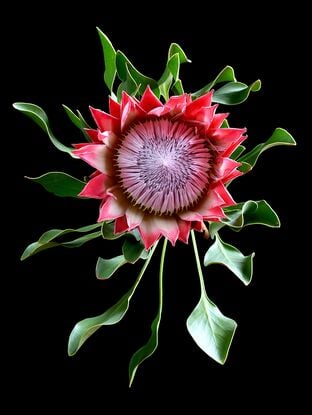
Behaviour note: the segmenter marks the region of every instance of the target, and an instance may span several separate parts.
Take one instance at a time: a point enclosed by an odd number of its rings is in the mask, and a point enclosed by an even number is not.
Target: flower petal
[[[108,176],[104,174],[98,174],[90,180],[89,181],[80,193],[79,196],[100,199],[105,199],[107,196],[106,190],[110,188],[112,185],[112,179]]]
[[[223,200],[223,202],[222,207],[231,206],[236,204],[236,203],[229,192],[221,181],[220,181],[215,184],[213,189]]]
[[[114,233],[117,234],[122,233],[129,230],[129,226],[128,225],[126,215],[123,215],[123,216],[116,218],[114,226]]]
[[[118,134],[120,130],[120,123],[119,119],[105,112],[98,109],[96,109],[90,106],[90,110],[95,121],[98,127],[101,131],[112,131]]]
[[[229,115],[229,113],[217,113],[219,114],[215,114],[213,119],[211,123],[209,128],[212,130],[214,130],[221,127],[221,126],[223,122]]]
[[[126,212],[127,221],[128,225],[130,231],[131,230],[137,227],[141,224],[142,221],[144,216],[144,212],[143,211],[138,209],[133,206],[129,206]]]
[[[115,101],[112,97],[109,97],[109,108],[110,114],[114,117],[118,119],[120,119],[121,109],[121,107],[119,103]]]
[[[192,222],[179,219],[178,220],[179,231],[179,235],[178,239],[186,244],[188,243],[189,236],[191,228],[191,223]]]
[[[84,128],[84,130],[90,139],[95,143],[99,143],[98,136],[98,130],[94,129]]]
[[[139,230],[146,249],[149,249],[160,237],[162,235],[168,239],[174,247],[180,232],[178,224],[176,219],[172,217],[160,217],[149,215],[145,215],[139,227]]]
[[[124,215],[126,211],[127,207],[123,200],[111,196],[107,198],[107,200],[101,205],[98,221],[99,222],[106,220],[115,219]]]
[[[219,153],[226,157],[227,157],[237,148],[240,143],[244,141],[247,137],[243,135],[246,131],[246,129],[220,128],[213,131],[207,133],[209,140]]]
[[[121,109],[121,131],[123,131],[133,122],[142,118],[142,116],[146,115],[146,112],[141,108],[136,100],[130,96],[129,96],[124,90],[122,94]]]
[[[223,157],[217,162],[216,169],[216,175],[218,179],[223,181],[223,183],[226,183],[235,178],[242,175],[242,172],[238,171],[237,168],[242,164],[230,158],[227,158]]]
[[[154,218],[146,215],[140,226],[138,227],[142,239],[146,250],[150,249],[156,241],[160,238],[161,234],[159,229],[155,226],[154,222]]]
[[[161,102],[155,95],[152,91],[149,85],[148,85],[142,97],[140,102],[140,106],[144,111],[148,112],[152,110],[157,107],[162,107],[163,105]]]
[[[88,144],[80,148],[73,150],[73,154],[74,154],[86,162],[93,167],[100,171],[100,172],[110,174],[113,169],[112,154],[110,149],[106,146],[101,144]]]
[[[191,98],[189,94],[182,94],[184,95],[176,96],[171,96],[169,99],[163,106],[154,108],[154,109],[149,112],[150,115],[163,116],[167,114],[169,114],[173,117],[178,115],[182,115],[184,113],[187,106],[191,101]]]
[[[196,99],[188,104],[185,111],[185,117],[193,118],[194,116],[201,108],[206,107],[210,107],[213,93],[213,91],[209,91],[209,92]]]

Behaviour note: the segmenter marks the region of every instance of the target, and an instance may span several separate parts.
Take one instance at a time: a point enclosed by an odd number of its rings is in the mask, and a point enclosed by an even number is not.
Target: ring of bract
[[[115,160],[121,186],[125,194],[131,201],[135,205],[141,209],[160,215],[164,214],[169,215],[188,209],[198,201],[209,185],[209,175],[211,154],[208,148],[207,143],[197,132],[197,128],[182,121],[175,121],[164,118],[151,119],[132,125],[124,135],[117,150]]]

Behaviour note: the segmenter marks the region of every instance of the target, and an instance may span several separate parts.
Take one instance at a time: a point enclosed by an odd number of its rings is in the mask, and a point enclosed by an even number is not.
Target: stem
[[[134,284],[132,288],[132,291],[129,298],[131,298],[135,291],[146,270],[151,260],[155,250],[157,246],[159,241],[156,241],[152,248],[151,249],[148,258],[146,259],[144,264]]]
[[[164,238],[164,241],[161,255],[159,273],[159,323],[161,317],[163,305],[163,275],[164,263],[167,245],[167,240],[168,239]]]
[[[197,268],[200,282],[201,289],[202,293],[205,293],[205,286],[204,279],[201,266],[200,260],[198,252],[196,240],[194,230],[191,230],[191,234],[194,251]]]

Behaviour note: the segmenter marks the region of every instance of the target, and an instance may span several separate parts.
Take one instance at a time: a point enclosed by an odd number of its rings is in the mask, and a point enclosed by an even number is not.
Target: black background
[[[259,371],[266,373],[268,379],[278,376],[300,366],[305,358],[304,334],[300,324],[308,306],[303,298],[307,276],[304,270],[305,257],[300,235],[304,232],[307,207],[305,185],[307,174],[303,158],[308,152],[309,132],[308,109],[302,102],[306,96],[305,82],[308,78],[305,39],[304,11],[284,10],[278,15],[269,10],[211,9],[210,14],[196,7],[181,15],[177,10],[149,5],[146,11],[122,6],[99,9],[91,5],[86,8],[74,7],[70,10],[48,6],[43,11],[27,6],[9,14],[10,24],[3,37],[7,42],[8,57],[2,66],[9,71],[3,80],[9,92],[6,107],[8,114],[5,125],[9,127],[4,138],[9,148],[2,157],[13,166],[5,170],[3,180],[11,191],[11,174],[15,175],[14,194],[5,204],[8,211],[4,221],[11,215],[15,225],[13,244],[16,248],[14,276],[11,266],[2,278],[9,283],[10,301],[5,310],[10,319],[7,342],[12,353],[10,363],[13,388],[32,390],[23,397],[25,407],[36,407],[38,394],[46,401],[58,405],[61,396],[66,395],[68,402],[94,400],[100,404],[114,396],[116,410],[130,399],[143,399],[155,392],[161,396],[175,389],[188,391],[187,398],[196,398],[198,389],[206,391],[216,385],[223,388],[240,374],[247,373],[242,389],[248,388]],[[253,283],[247,288],[226,269],[216,265],[205,270],[207,293],[225,314],[237,320],[239,325],[225,366],[221,367],[208,358],[193,342],[186,331],[185,320],[199,299],[199,285],[191,246],[178,245],[176,249],[168,249],[165,268],[164,313],[160,331],[160,343],[157,352],[139,368],[132,391],[127,388],[127,366],[132,353],[146,341],[157,306],[157,254],[131,302],[129,312],[119,325],[104,328],[91,337],[75,357],[67,358],[67,338],[74,324],[83,318],[101,313],[118,299],[131,285],[139,269],[137,265],[124,268],[109,282],[97,281],[93,272],[97,256],[110,257],[120,253],[120,243],[93,242],[77,250],[54,249],[21,263],[18,258],[25,246],[50,228],[76,227],[95,222],[98,210],[98,202],[57,198],[24,179],[24,175],[37,176],[51,170],[64,171],[79,177],[90,173],[88,166],[57,151],[39,128],[28,119],[9,107],[13,101],[35,102],[47,111],[54,133],[68,144],[81,141],[80,133],[72,126],[61,108],[62,103],[81,110],[89,121],[88,105],[106,109],[108,93],[102,81],[103,61],[95,26],[100,27],[142,72],[156,78],[160,76],[170,42],[179,42],[194,63],[181,69],[186,91],[194,91],[210,80],[227,64],[234,66],[239,81],[249,83],[260,77],[264,88],[242,105],[231,108],[230,125],[248,128],[249,148],[267,139],[276,126],[285,127],[299,142],[296,148],[281,147],[264,153],[254,171],[230,185],[236,201],[265,199],[276,209],[282,222],[280,231],[258,226],[249,228],[238,234],[224,231],[224,240],[234,243],[246,254],[256,251]],[[202,257],[210,243],[198,237]],[[90,388],[94,391],[81,396],[79,390]]]

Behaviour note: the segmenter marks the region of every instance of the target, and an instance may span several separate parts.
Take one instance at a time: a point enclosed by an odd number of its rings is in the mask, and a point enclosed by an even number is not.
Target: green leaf
[[[120,255],[113,258],[109,259],[98,258],[96,266],[96,278],[103,280],[109,279],[120,267],[127,263],[125,259],[124,255]]]
[[[163,304],[163,276],[164,262],[167,245],[167,239],[164,239],[163,247],[161,256],[159,274],[159,303],[158,312],[155,318],[152,323],[151,328],[151,334],[146,344],[134,353],[130,361],[129,366],[129,387],[131,387],[133,381],[137,370],[140,364],[154,353],[158,346],[158,332],[161,319]]]
[[[86,184],[84,182],[71,176],[66,173],[60,172],[49,172],[38,177],[25,177],[28,179],[40,184],[49,192],[61,197],[78,197],[78,195],[82,190]]]
[[[30,118],[46,132],[54,146],[59,150],[66,153],[70,154],[73,158],[77,158],[72,152],[73,149],[64,145],[55,137],[50,128],[48,118],[44,110],[35,104],[18,102],[13,104],[13,107],[17,110],[23,113]]]
[[[98,228],[102,225],[99,223],[91,225],[86,226],[76,229],[53,229],[45,232],[39,239],[39,240],[27,246],[21,257],[21,260],[24,260],[31,256],[36,254],[44,250],[55,247],[60,246],[71,248],[78,247],[91,240],[101,236],[101,231],[91,233],[68,242],[62,242],[55,240],[70,233],[86,233]]]
[[[173,84],[172,89],[173,93],[176,95],[183,95],[184,91],[182,83],[180,79],[179,79]]]
[[[149,257],[145,262],[133,286],[127,293],[123,295],[119,301],[102,314],[95,317],[85,319],[76,324],[70,335],[68,345],[68,355],[71,356],[77,353],[77,352],[87,339],[101,327],[107,325],[112,325],[118,323],[124,316],[128,310],[130,301],[148,265],[157,245],[157,242],[151,250]]]
[[[253,261],[254,253],[248,256],[244,256],[238,249],[231,245],[223,242],[220,237],[216,234],[215,242],[208,250],[204,258],[204,265],[206,266],[217,263],[224,265],[228,268],[247,286],[251,281],[253,272]]]
[[[238,161],[241,162],[245,162],[249,164],[253,168],[261,154],[268,149],[276,146],[285,145],[292,146],[297,145],[295,141],[291,134],[290,134],[284,129],[280,128],[276,128],[273,133],[271,137],[265,142],[257,145],[254,149],[242,156]]]
[[[126,73],[126,77],[124,81],[122,81],[117,90],[117,98],[119,102],[121,101],[122,97],[122,92],[124,91],[128,93],[129,95],[134,96],[136,95],[140,87],[135,81],[132,76],[128,69],[127,63],[125,66]]]
[[[176,43],[172,43],[169,48],[168,55],[169,60],[173,55],[178,54],[180,63],[182,64],[185,63],[191,63],[191,60],[188,59],[185,53],[181,47]]]
[[[246,147],[242,145],[239,145],[234,151],[230,157],[234,160],[238,160],[237,159],[246,149]]]
[[[125,235],[123,233],[115,234],[114,231],[114,223],[113,221],[111,222],[104,221],[102,224],[102,229],[101,227],[102,235],[103,239],[112,240],[117,239]]]
[[[212,101],[218,103],[228,105],[236,105],[241,103],[245,101],[248,97],[251,92],[258,92],[261,88],[261,81],[257,80],[249,86],[243,83],[239,82],[230,82],[218,89],[213,95]]]
[[[89,136],[88,136],[84,130],[86,128],[90,128],[82,116],[79,111],[77,111],[78,115],[78,116],[67,106],[63,104],[64,105],[62,105],[68,117],[71,121],[83,134],[87,141],[91,142],[92,141]]]
[[[187,320],[187,328],[190,334],[198,346],[208,355],[220,364],[224,364],[227,358],[228,353],[237,325],[235,321],[223,315],[216,305],[208,298],[207,294],[203,291],[197,305],[190,315]]]
[[[221,123],[221,128],[230,128],[229,123],[227,119],[223,120],[222,125]]]
[[[175,81],[179,78],[180,62],[179,56],[178,53],[176,53],[169,59],[168,64],[168,68],[170,71]]]
[[[224,212],[226,216],[221,222],[216,222],[210,223],[210,233],[212,238],[214,238],[215,233],[225,226],[229,226],[232,230],[239,231],[246,226],[253,225],[262,225],[274,228],[280,228],[280,221],[277,214],[265,200],[255,201],[250,200],[245,202],[239,203],[236,205],[224,208]]]
[[[158,83],[160,91],[160,93],[167,101],[169,98],[169,93],[173,80],[178,81],[179,72],[180,64],[179,54],[175,53],[174,55],[170,56],[168,56],[168,61],[167,61],[165,69]],[[182,82],[181,85],[182,87]],[[179,88],[179,83],[178,86]]]
[[[192,94],[192,98],[194,99],[199,97],[210,91],[213,87],[219,83],[224,82],[236,82],[236,80],[234,70],[231,66],[226,66],[226,67],[222,69],[222,70],[213,81],[210,82],[205,86],[198,91]]]
[[[105,65],[104,74],[104,81],[111,93],[112,91],[114,82],[116,74],[116,52],[111,42],[107,36],[97,27],[97,29],[100,39],[103,51],[104,59],[104,67]]]
[[[117,51],[116,58],[116,63],[117,73],[120,79],[124,82],[126,82],[128,77],[131,77],[135,83],[138,87],[138,91],[141,96],[144,92],[148,84],[150,87],[157,96],[159,96],[159,90],[157,82],[153,79],[144,75],[136,69],[126,56],[121,51]]]
[[[122,252],[126,261],[133,264],[134,263],[140,258],[142,253],[144,249],[144,245],[140,242],[136,241],[132,236],[131,238],[127,238],[124,242],[122,248]]]

